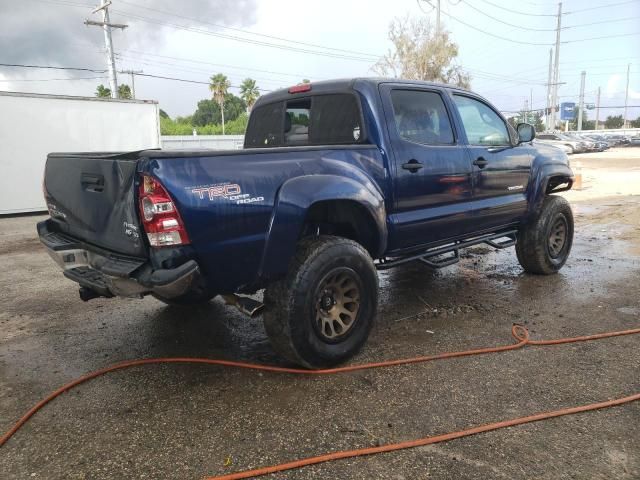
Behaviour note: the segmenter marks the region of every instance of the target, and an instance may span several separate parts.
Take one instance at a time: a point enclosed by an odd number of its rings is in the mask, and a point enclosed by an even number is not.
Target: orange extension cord
[[[192,363],[224,366],[280,373],[308,375],[326,375],[418,363],[443,359],[508,351],[518,349],[527,345],[546,346],[596,340],[626,335],[640,334],[640,328],[575,337],[547,340],[530,340],[528,331],[524,326],[513,324],[512,335],[518,342],[508,345],[439,354],[320,370],[311,370],[279,367],[233,361],[199,358],[164,358],[144,359],[121,362],[85,375],[64,385],[33,406],[13,427],[0,438],[0,448],[36,413],[48,403],[65,392],[84,382],[113,371],[141,365],[165,363]],[[443,442],[480,433],[542,420],[616,406],[640,400],[640,392],[630,396],[581,406],[562,409],[479,426],[455,432],[413,440],[374,447],[333,452],[327,454],[271,466],[209,478],[206,480],[236,480],[259,476],[325,462],[341,459],[394,451]]]

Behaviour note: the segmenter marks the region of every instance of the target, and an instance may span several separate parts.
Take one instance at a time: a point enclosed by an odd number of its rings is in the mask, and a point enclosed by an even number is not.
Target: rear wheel
[[[301,241],[291,268],[285,279],[269,285],[265,291],[265,309],[264,318],[265,328],[275,350],[281,355],[291,361],[309,368],[320,368],[332,366],[351,357],[360,349],[367,339],[373,324],[377,308],[378,278],[372,259],[364,248],[356,242],[341,237],[321,236]]]
[[[542,207],[536,217],[519,232],[516,247],[517,259],[526,272],[540,274],[552,274],[558,272],[566,262],[571,249],[574,231],[573,215],[569,204],[563,197],[555,196],[547,196],[544,201]]]

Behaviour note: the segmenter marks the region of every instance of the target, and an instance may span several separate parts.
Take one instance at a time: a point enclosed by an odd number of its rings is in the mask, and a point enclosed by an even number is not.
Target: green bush
[[[170,118],[160,117],[161,135],[192,135],[194,127],[198,135],[222,135],[222,124],[208,124],[201,126],[194,126],[191,117],[178,117],[174,120]],[[244,135],[247,126],[248,118],[247,113],[243,113],[235,119],[225,123],[225,134],[230,135]]]

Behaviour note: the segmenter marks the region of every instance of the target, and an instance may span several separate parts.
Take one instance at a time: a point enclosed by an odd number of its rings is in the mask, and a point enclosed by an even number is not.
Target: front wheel
[[[378,279],[374,264],[367,251],[356,242],[343,238],[331,236],[322,236],[301,240],[292,265],[286,278],[268,286],[264,293],[265,309],[264,318],[265,328],[274,349],[281,355],[291,361],[308,368],[323,368],[332,366],[348,359],[360,349],[367,339],[373,324],[377,309]]]
[[[546,275],[557,273],[566,262],[571,249],[574,232],[574,223],[571,207],[565,198],[557,196],[546,196],[540,210],[534,219],[520,230],[516,246],[517,259],[526,272]]]

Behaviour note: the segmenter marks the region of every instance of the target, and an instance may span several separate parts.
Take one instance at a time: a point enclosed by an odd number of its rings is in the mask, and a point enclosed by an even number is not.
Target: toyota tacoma
[[[289,360],[309,368],[329,367],[350,358],[365,343],[377,314],[378,271],[418,260],[436,269],[459,261],[459,249],[482,243],[498,248],[514,247],[523,270],[535,274],[554,274],[565,264],[571,248],[574,228],[571,207],[557,192],[570,189],[574,178],[566,155],[558,148],[532,143],[536,131],[524,122],[513,129],[497,109],[481,96],[452,86],[418,81],[362,78],[297,85],[262,96],[252,109],[242,150],[215,150],[58,153],[47,155],[43,187],[50,218],[38,224],[39,237],[66,277],[80,285],[80,298],[153,296],[166,303],[184,305],[203,303],[220,294],[237,297],[264,289],[263,320],[274,349]]]

